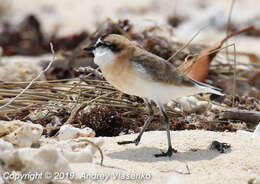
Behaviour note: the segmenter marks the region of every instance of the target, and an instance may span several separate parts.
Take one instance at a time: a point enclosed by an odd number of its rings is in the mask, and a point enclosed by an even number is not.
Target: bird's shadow
[[[181,161],[192,161],[211,160],[219,155],[222,153],[208,149],[199,149],[195,151],[180,152],[172,153],[174,154],[170,157],[155,157],[154,154],[162,153],[161,152],[161,150],[157,148],[151,147],[143,147],[139,148],[127,149],[126,150],[110,153],[105,155],[113,159],[117,159],[133,161],[138,162],[155,162],[168,160]]]

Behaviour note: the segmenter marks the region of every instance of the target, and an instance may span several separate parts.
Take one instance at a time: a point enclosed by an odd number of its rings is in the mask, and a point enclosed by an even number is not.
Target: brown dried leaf
[[[225,41],[234,36],[243,32],[245,32],[252,29],[253,27],[254,26],[249,26],[249,27],[242,29],[232,33],[214,45],[201,52],[198,56],[186,61],[181,65],[178,67],[179,69],[180,70],[190,77],[198,81],[202,82],[207,78],[209,71],[210,64],[211,62],[219,51],[218,49],[220,49]]]

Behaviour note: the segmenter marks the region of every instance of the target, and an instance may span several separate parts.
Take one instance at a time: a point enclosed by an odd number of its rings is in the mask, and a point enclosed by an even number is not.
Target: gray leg
[[[159,107],[160,111],[161,111],[164,118],[164,120],[166,127],[167,136],[168,144],[168,148],[167,152],[163,152],[160,154],[155,154],[155,157],[163,157],[167,156],[171,157],[171,156],[173,152],[171,141],[170,134],[170,132],[169,119],[162,104],[161,104],[157,102],[157,104]]]
[[[149,109],[149,115],[147,119],[146,118],[145,123],[140,132],[137,138],[133,141],[126,141],[118,142],[119,145],[128,144],[134,143],[134,144],[138,145],[145,130],[149,125],[154,115],[154,112],[150,103],[148,99],[144,98],[144,100],[146,103]]]

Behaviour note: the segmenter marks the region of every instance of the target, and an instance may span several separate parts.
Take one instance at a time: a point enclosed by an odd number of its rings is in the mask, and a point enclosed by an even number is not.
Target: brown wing
[[[131,58],[131,62],[136,66],[141,66],[146,73],[147,74],[142,76],[147,78],[149,75],[149,79],[153,81],[160,82],[177,85],[193,86],[194,84],[193,80],[188,77],[181,72],[175,67],[171,64],[163,59],[157,56],[146,51],[139,51],[138,50],[133,54],[135,55]]]

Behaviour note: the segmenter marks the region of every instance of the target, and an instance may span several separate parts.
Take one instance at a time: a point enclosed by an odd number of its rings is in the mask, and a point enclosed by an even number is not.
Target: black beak
[[[96,47],[94,46],[90,46],[83,49],[83,50],[87,51],[91,51],[95,50]]]

